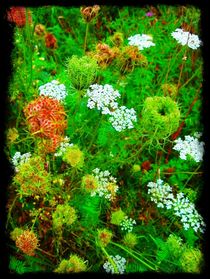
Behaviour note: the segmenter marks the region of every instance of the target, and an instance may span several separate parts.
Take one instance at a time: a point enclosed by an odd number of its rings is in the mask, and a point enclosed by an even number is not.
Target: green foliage
[[[192,229],[184,230],[170,211],[157,208],[148,192],[147,184],[161,179],[172,187],[175,196],[180,190],[193,203],[198,202],[202,189],[202,165],[190,160],[182,160],[173,148],[174,142],[171,136],[174,132],[181,137],[203,131],[200,114],[202,107],[201,85],[203,81],[203,61],[200,49],[191,49],[178,43],[170,34],[177,28],[182,27],[199,36],[201,13],[197,7],[164,5],[135,7],[136,6],[109,6],[103,5],[96,18],[91,7],[72,7],[50,6],[26,8],[31,10],[33,23],[15,27],[13,36],[14,48],[11,57],[13,71],[8,88],[8,123],[6,123],[6,139],[5,152],[10,162],[17,151],[23,154],[29,151],[32,156],[27,162],[17,166],[8,189],[8,208],[7,233],[14,242],[24,228],[33,228],[39,241],[35,257],[26,256],[15,246],[15,253],[10,256],[10,267],[11,273],[23,274],[28,272],[41,271],[64,273],[85,271],[104,272],[103,265],[111,256],[120,255],[126,259],[126,273],[140,273],[151,271],[172,273],[181,272],[200,273],[203,261],[202,248],[202,235]],[[62,156],[56,156],[54,152],[46,155],[47,140],[43,134],[43,140],[38,141],[28,132],[27,121],[23,111],[27,103],[31,102],[39,96],[39,87],[53,80],[57,80],[66,87],[67,96],[62,102],[67,120],[67,126],[61,137],[67,136],[74,146],[65,148]],[[121,96],[118,101],[118,107],[123,106],[135,109],[137,118],[134,128],[119,132],[114,129],[109,121],[110,115],[102,115],[99,110],[87,108],[88,98],[85,94],[90,85],[96,83],[102,85],[109,84],[119,91]],[[111,200],[106,200],[103,195],[91,196],[93,190],[106,183],[102,177],[100,183],[91,173],[96,168],[110,172],[106,179],[117,179],[108,185],[112,191],[113,185],[119,187]],[[137,34],[146,34],[152,36],[155,46],[139,50],[137,46],[130,46],[127,38]],[[118,227],[126,215],[136,221],[133,231],[128,233],[124,232]],[[57,43],[52,47],[48,47],[46,35],[50,34]],[[37,123],[42,122],[47,132],[50,124],[37,114]],[[152,17],[146,14],[152,10]],[[89,22],[87,16],[95,19]]]
[[[80,215],[81,216],[80,221],[81,225],[87,229],[90,227],[90,223],[91,224],[91,228],[93,228],[100,224],[100,219],[99,219],[101,211],[100,202],[100,198],[98,197],[91,197],[87,195],[87,196],[80,197],[82,198],[82,202],[79,207]]]

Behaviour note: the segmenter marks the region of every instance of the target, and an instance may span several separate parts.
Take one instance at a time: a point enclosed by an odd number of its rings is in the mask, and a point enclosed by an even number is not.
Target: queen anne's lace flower
[[[136,112],[133,108],[129,109],[127,107],[123,106],[121,106],[113,112],[111,114],[111,118],[110,116],[109,120],[116,131],[120,131],[119,132],[128,128],[128,129],[132,129],[134,127],[133,122],[135,122],[137,121]]]
[[[187,135],[186,137],[185,135],[185,140],[183,140],[180,138],[179,138],[174,141],[176,143],[173,149],[179,151],[180,155],[180,158],[184,160],[187,160],[187,155],[190,155],[192,159],[193,159],[197,162],[201,162],[203,160],[204,148],[204,142],[199,142],[198,138],[196,136],[195,138],[191,136]],[[198,135],[199,137],[199,134]]]
[[[31,157],[31,153],[29,152],[21,155],[21,153],[20,152],[16,152],[12,158],[12,162],[15,167],[15,170],[18,171],[18,166],[19,166],[23,163],[27,162],[27,160]]]
[[[128,38],[129,43],[128,44],[133,46],[137,46],[139,50],[143,50],[144,48],[148,48],[152,46],[156,46],[155,45],[152,41],[152,37],[149,35],[144,34],[140,35],[141,34],[137,34]]]
[[[137,224],[136,223],[136,221],[131,218],[130,218],[127,216],[125,216],[125,217],[120,224],[121,228],[121,230],[124,230],[130,232],[133,230],[133,225]]]
[[[92,84],[87,91],[87,92],[85,96],[89,97],[87,107],[91,109],[98,108],[96,109],[101,110],[101,113],[104,114],[109,114],[118,107],[118,102],[117,104],[116,99],[120,97],[120,95],[118,91],[113,89],[113,87],[111,85],[107,84],[104,85]]]
[[[52,81],[43,85],[39,87],[40,95],[47,96],[56,99],[60,101],[62,101],[66,98],[67,94],[65,85],[64,84],[60,84],[59,81],[55,80]]]
[[[102,171],[98,168],[97,168],[93,170],[93,175],[96,180],[97,180],[98,184],[98,185],[97,189],[96,189],[91,192],[91,196],[94,196],[99,195],[99,197],[103,197],[102,196],[107,199],[110,200],[114,198],[119,188],[116,183],[116,178],[115,178],[109,174],[111,173],[108,170]]]
[[[65,154],[67,146],[68,147],[74,146],[73,145],[73,143],[69,143],[70,139],[66,136],[62,142],[61,141],[59,148],[58,146],[57,151],[54,155],[57,157],[63,156]]]
[[[118,255],[114,256],[110,255],[110,256],[113,260],[116,266],[117,270],[117,272],[110,261],[106,261],[103,266],[103,267],[107,273],[113,273],[111,274],[118,273],[123,274],[125,270],[126,264],[126,260],[125,258]]]
[[[178,28],[173,32],[171,33],[172,37],[179,43],[184,46],[185,45],[189,45],[187,46],[193,49],[196,49],[200,47],[201,43],[201,41],[197,35],[189,33],[189,32],[182,30],[184,29]]]
[[[147,193],[151,195],[151,200],[155,202],[157,206],[163,208],[170,209],[175,212],[173,214],[181,218],[181,222],[182,222],[185,230],[189,229],[191,226],[195,232],[200,231],[200,232],[204,232],[205,223],[204,222],[202,217],[197,211],[194,204],[190,202],[188,198],[186,198],[182,192],[177,193],[175,197],[172,191],[172,187],[165,183],[160,179],[159,180],[158,178],[157,183],[151,182],[150,181],[147,185],[149,189]]]

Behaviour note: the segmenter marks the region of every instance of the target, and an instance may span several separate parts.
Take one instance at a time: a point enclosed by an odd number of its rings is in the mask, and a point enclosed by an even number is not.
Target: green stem
[[[197,171],[200,167],[200,165],[195,169],[194,173],[193,171],[192,173],[184,185],[183,188],[186,188],[184,187],[188,184],[192,177]]]
[[[11,218],[11,213],[15,203],[18,197],[17,195],[14,199],[12,204],[9,209],[7,217],[6,228],[7,229],[9,221]],[[15,227],[12,222],[12,227],[14,228]]]
[[[146,266],[150,269],[152,270],[156,270],[156,269],[147,263],[143,260],[136,256],[131,252],[122,246],[116,243],[112,242],[109,242],[112,244],[120,248],[125,251],[129,254],[134,258]]]
[[[84,54],[86,51],[87,43],[87,39],[89,27],[89,23],[87,23],[86,26],[85,36],[84,43]]]
[[[111,258],[107,252],[104,247],[100,246],[100,247],[108,259],[109,261],[112,265],[114,269],[114,271],[116,274],[120,274],[119,273],[118,269],[115,263],[112,258]]]

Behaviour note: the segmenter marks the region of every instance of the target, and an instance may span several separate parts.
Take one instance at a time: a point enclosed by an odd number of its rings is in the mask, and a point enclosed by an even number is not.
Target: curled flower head
[[[32,231],[26,230],[24,232],[17,237],[15,243],[16,241],[16,246],[22,251],[26,254],[30,256],[32,256],[36,253],[34,251],[38,246],[38,240],[36,236]]]
[[[97,16],[100,9],[100,6],[99,5],[95,5],[93,6],[87,6],[81,7],[80,11],[84,19],[87,23],[90,22]]]

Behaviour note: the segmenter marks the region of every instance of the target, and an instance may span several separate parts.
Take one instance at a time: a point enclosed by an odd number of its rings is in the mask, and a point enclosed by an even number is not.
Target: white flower
[[[183,224],[185,230],[189,229],[190,227],[194,229],[197,233],[198,229],[202,233],[205,226],[205,224],[202,217],[197,211],[194,204],[190,202],[188,198],[184,196],[185,195],[181,192],[177,193],[175,198],[172,192],[172,187],[165,183],[161,180],[160,179],[156,182],[158,183],[150,182],[148,184],[148,194],[152,195],[151,196],[150,199],[157,204],[157,207],[165,208],[167,209],[171,209],[175,216],[180,217],[181,221]]]
[[[174,142],[176,143],[173,149],[179,151],[180,153],[180,158],[184,160],[187,160],[187,155],[188,155],[197,162],[201,162],[203,160],[204,148],[204,142],[199,142],[198,138],[195,138],[191,136],[185,136],[185,140],[183,140],[180,138],[176,139]],[[197,137],[197,134],[196,135]]]
[[[103,267],[107,273],[112,273],[112,274],[116,273],[123,274],[125,270],[126,264],[126,260],[125,258],[118,255],[114,256],[110,255],[110,259],[111,257],[112,259],[113,260],[115,264],[115,268],[114,268],[112,263],[110,262],[112,261],[106,261],[103,265]],[[117,270],[114,269],[116,268]]]
[[[39,87],[40,95],[48,96],[52,98],[56,99],[60,101],[62,101],[66,98],[67,94],[65,85],[64,84],[60,84],[59,81],[55,80],[52,81],[43,85]]]
[[[129,232],[131,232],[133,229],[133,225],[137,224],[136,223],[136,221],[131,218],[128,218],[128,216],[125,216],[121,223],[120,222],[121,230],[125,230]]]
[[[131,129],[134,127],[132,123],[137,121],[136,112],[133,108],[129,109],[127,107],[123,106],[121,106],[113,112],[111,114],[111,118],[110,116],[109,120],[114,128],[115,128],[115,130],[120,132],[126,129]]]
[[[112,110],[116,109],[118,106],[118,102],[117,104],[116,99],[121,97],[118,91],[113,89],[112,85],[107,84],[103,85],[93,84],[94,85],[90,85],[89,89],[87,90],[86,97],[90,97],[88,99],[87,107],[91,109],[95,108],[102,111],[100,112],[103,114],[110,114]]]
[[[111,173],[108,170],[102,171],[98,168],[95,168],[92,172],[94,177],[96,178],[98,182],[98,186],[96,190],[94,190],[91,192],[91,196],[94,196],[99,195],[99,197],[103,197],[108,200],[112,200],[114,197],[119,188],[117,184],[116,183],[116,178],[115,178],[109,174]]]
[[[57,152],[53,154],[57,157],[60,157],[64,155],[66,151],[66,148],[74,145],[72,144],[74,143],[69,143],[70,139],[66,136],[63,141],[64,142],[61,142],[59,147],[57,148]]]
[[[24,163],[26,163],[31,156],[31,153],[29,152],[21,155],[21,153],[20,152],[16,152],[12,158],[12,160],[11,160],[13,165],[15,166],[15,171],[18,172],[19,166]]]
[[[148,48],[152,46],[156,46],[155,45],[152,41],[152,37],[148,35],[144,34],[140,35],[141,34],[137,34],[128,38],[129,43],[128,44],[133,46],[137,46],[139,50],[143,50],[144,48]]]
[[[194,34],[192,34],[179,28],[178,28],[173,32],[171,33],[172,37],[177,40],[177,42],[184,46],[185,45],[189,45],[187,46],[193,49],[196,49],[200,47],[201,43],[202,43],[198,36]]]

